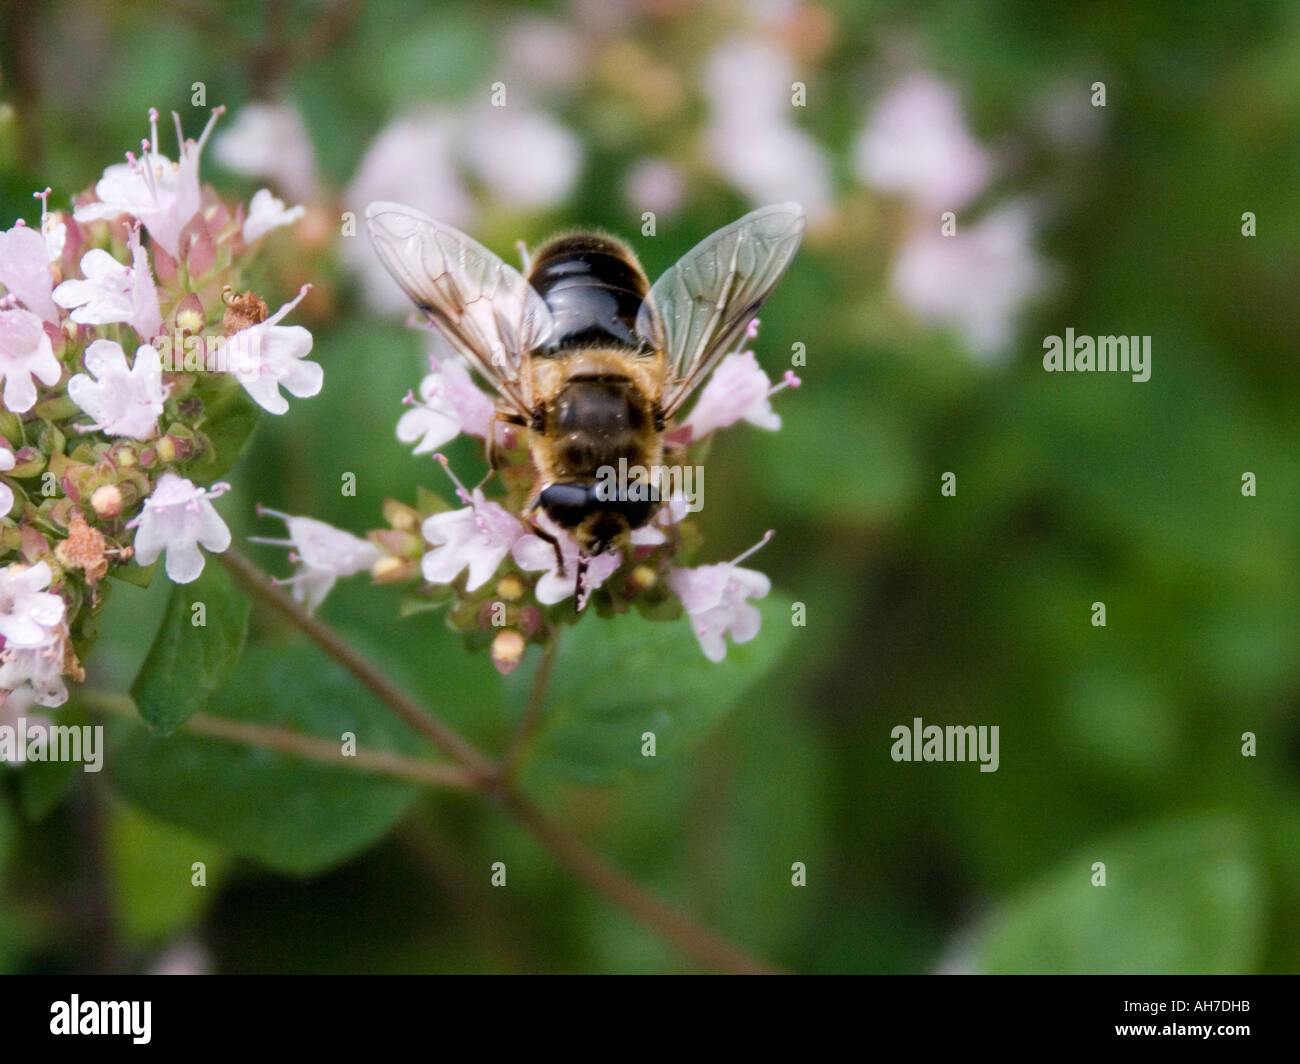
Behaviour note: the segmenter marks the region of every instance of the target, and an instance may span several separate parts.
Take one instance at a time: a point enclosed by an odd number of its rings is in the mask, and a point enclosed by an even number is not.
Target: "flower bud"
[[[391,583],[405,579],[413,566],[408,560],[388,555],[380,558],[373,566],[371,572],[373,580],[377,583]]]
[[[502,577],[497,584],[496,593],[500,599],[511,602],[516,601],[523,597],[526,589],[523,583],[516,574],[510,573]]]
[[[111,519],[120,516],[123,511],[123,497],[120,488],[115,484],[105,484],[96,489],[91,495],[90,504],[96,515],[102,519]]]
[[[541,610],[536,606],[529,605],[522,608],[519,613],[518,626],[525,638],[531,637],[541,624]]]
[[[492,662],[500,674],[507,675],[515,670],[523,659],[526,643],[522,634],[513,630],[503,630],[497,634],[492,643],[491,650]]]
[[[178,306],[175,315],[176,328],[187,334],[198,334],[206,324],[206,317],[202,305],[197,296],[192,293],[184,298]]]

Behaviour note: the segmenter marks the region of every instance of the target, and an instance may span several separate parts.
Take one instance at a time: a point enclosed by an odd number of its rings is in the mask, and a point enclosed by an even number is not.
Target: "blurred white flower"
[[[225,551],[231,543],[231,532],[209,501],[228,490],[228,485],[218,484],[209,489],[199,488],[189,480],[167,471],[159,479],[152,493],[144,502],[142,513],[126,525],[137,530],[134,540],[135,560],[142,566],[150,565],[166,550],[165,571],[174,584],[187,584],[198,578],[204,568],[204,558],[199,546],[218,553]]]
[[[647,210],[666,215],[674,214],[681,208],[686,192],[686,179],[680,167],[666,160],[657,158],[645,158],[636,163],[626,176],[624,184],[624,198],[628,205],[637,213]]]
[[[562,21],[549,17],[527,14],[514,18],[502,33],[502,67],[510,72],[511,90],[565,88],[576,85],[584,75],[587,62],[587,53],[583,37]]]
[[[125,354],[119,344],[111,340],[97,339],[86,348],[84,360],[88,374],[75,374],[67,384],[68,396],[94,420],[90,427],[111,436],[128,437],[141,441],[150,439],[156,434],[157,420],[163,411],[165,395],[159,350],[147,343],[138,347],[133,365],[128,369]]]
[[[855,169],[862,182],[881,191],[905,195],[925,211],[957,210],[972,200],[987,184],[994,168],[991,156],[974,139],[968,130],[957,91],[930,73],[914,73],[897,84],[873,110],[854,150]]]
[[[368,203],[378,200],[390,200],[413,207],[446,224],[466,229],[474,220],[474,202],[455,168],[456,143],[461,122],[449,112],[435,111],[424,115],[396,120],[382,130],[368,148],[354,179],[344,197],[359,216]],[[341,254],[346,264],[360,275],[367,302],[377,311],[394,313],[409,310],[409,300],[386,272],[365,235],[361,233],[341,242]]]
[[[582,163],[582,146],[577,137],[548,114],[516,106],[482,108],[475,113],[465,130],[464,151],[467,164],[484,183],[492,197],[506,206],[519,209],[538,209],[555,205],[569,195],[576,181]]]
[[[747,37],[733,37],[719,45],[709,58],[703,75],[703,87],[714,121],[749,127],[789,119],[791,84],[795,77],[794,61],[785,50],[770,41]]]
[[[925,321],[954,328],[973,353],[987,359],[1004,354],[1012,341],[1020,310],[1040,293],[1048,280],[1047,267],[1032,248],[1034,212],[1027,203],[1013,202],[949,236],[941,236],[937,223],[915,230],[904,242],[894,265],[892,281],[894,291],[903,304]]]
[[[228,169],[243,175],[270,179],[282,193],[294,200],[310,199],[317,187],[314,150],[299,111],[290,103],[253,103],[241,109],[228,127],[214,142],[213,149],[216,159]]]
[[[787,121],[773,121],[748,127],[736,125],[725,120],[710,123],[705,135],[711,161],[753,204],[763,204],[793,200],[799,203],[814,224],[828,212],[832,204],[831,164],[824,150],[811,136]]]
[[[302,204],[287,210],[283,201],[273,196],[268,189],[262,189],[254,194],[250,202],[249,212],[242,228],[242,235],[245,243],[253,243],[273,229],[292,224],[303,216],[306,208]]]
[[[813,221],[828,211],[833,198],[829,157],[816,140],[795,125],[790,86],[796,75],[792,58],[782,49],[771,42],[735,37],[721,45],[710,58],[704,76],[704,86],[709,105],[709,121],[703,137],[710,163],[755,204],[792,200],[801,203]]]

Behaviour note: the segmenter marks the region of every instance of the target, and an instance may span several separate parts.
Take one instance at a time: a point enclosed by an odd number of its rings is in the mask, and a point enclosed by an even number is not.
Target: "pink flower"
[[[0,480],[0,517],[7,516],[13,508],[15,497],[12,488],[6,483]],[[0,472],[8,471],[14,468],[16,461],[14,453],[6,443],[0,443]]]
[[[50,340],[44,329],[40,318],[26,310],[0,310],[0,380],[4,381],[3,400],[5,408],[14,413],[24,413],[36,405],[37,393],[33,377],[50,386],[57,383],[61,374],[61,367],[53,352]]]
[[[773,534],[769,531],[759,543],[732,561],[690,569],[676,568],[669,575],[669,583],[680,599],[703,651],[710,661],[719,662],[725,658],[727,634],[736,645],[747,642],[756,636],[761,626],[761,611],[747,600],[764,598],[770,590],[770,578],[755,570],[740,567],[738,563],[765,543]]]
[[[424,538],[435,548],[425,554],[422,560],[422,573],[429,583],[450,583],[467,567],[469,572],[466,590],[472,592],[489,580],[524,531],[520,521],[497,503],[486,501],[480,487],[469,492],[452,471],[445,456],[437,454],[433,457],[442,465],[455,485],[458,497],[469,505],[464,509],[436,514],[426,519],[422,527]]]
[[[305,398],[318,394],[323,384],[323,371],[320,364],[304,360],[314,344],[310,332],[302,326],[282,326],[278,324],[305,296],[311,286],[304,284],[296,297],[263,322],[239,331],[230,338],[232,374],[258,404],[271,413],[282,414],[288,410],[288,403],[280,391],[281,386],[296,397]]]
[[[178,115],[173,111],[180,160],[174,163],[158,151],[157,110],[150,109],[151,140],[144,142],[140,159],[128,152],[126,163],[109,166],[96,186],[97,202],[77,207],[73,217],[79,222],[114,218],[124,214],[134,217],[144,224],[153,240],[175,259],[179,259],[179,233],[200,208],[199,164],[202,151],[218,117],[224,112],[224,107],[216,107],[198,142],[184,139]]]
[[[174,583],[185,584],[197,579],[204,567],[204,559],[199,547],[218,553],[227,549],[232,541],[229,529],[209,501],[228,490],[229,485],[219,484],[205,490],[174,473],[167,472],[160,477],[152,493],[145,501],[142,513],[126,526],[137,529],[134,541],[135,559],[142,566],[151,564],[166,550],[165,572]]]
[[[295,599],[304,605],[308,612],[314,612],[330,591],[338,578],[351,576],[371,568],[381,558],[381,551],[371,543],[317,520],[305,517],[290,515],[259,506],[258,515],[271,514],[285,521],[290,537],[287,541],[250,536],[251,541],[293,548],[289,559],[301,566],[292,578],[279,582],[290,586]]]
[[[624,197],[629,206],[636,212],[647,210],[667,215],[673,214],[680,210],[686,194],[686,178],[681,168],[669,161],[657,158],[645,158],[635,164],[624,179]]]
[[[797,387],[800,380],[788,371],[784,383],[773,388],[765,372],[759,367],[752,351],[744,351],[724,357],[712,374],[682,427],[690,432],[689,440],[698,440],[718,429],[728,427],[742,419],[759,427],[774,431],[781,427],[781,419],[771,408],[770,397],[785,387]]]
[[[447,224],[466,229],[474,218],[473,200],[456,169],[453,156],[461,121],[450,112],[438,111],[424,116],[400,119],[385,127],[368,147],[357,174],[344,197],[347,203],[364,205],[371,202],[391,200],[408,205]],[[342,241],[342,256],[349,266],[360,273],[367,302],[377,311],[406,313],[410,303],[388,275],[368,239],[353,239]]]
[[[483,108],[474,118],[465,142],[468,162],[494,199],[511,208],[537,209],[553,206],[566,198],[575,184],[582,162],[582,146],[580,140],[566,128],[544,113],[517,106]],[[528,165],[519,165],[526,158]]]
[[[0,635],[5,640],[0,655],[0,689],[6,709],[12,695],[21,689],[30,693],[13,700],[17,706],[29,705],[33,700],[44,706],[57,706],[66,701],[67,691],[62,678],[66,640],[66,607],[61,595],[47,591],[53,575],[48,564],[43,561],[30,566],[15,562],[0,571]]]
[[[422,381],[420,387],[420,401],[402,416],[397,425],[397,438],[404,443],[418,442],[413,454],[430,453],[463,432],[486,439],[494,414],[494,403],[473,382],[460,359],[450,358],[438,364]]]
[[[19,706],[35,703],[47,707],[57,707],[67,701],[68,693],[63,675],[67,641],[66,626],[61,625],[48,631],[46,641],[39,646],[23,647],[9,644],[0,653],[0,692],[8,708],[16,702]],[[28,717],[28,733],[41,725],[50,723],[46,717]]]
[[[142,340],[149,341],[160,332],[163,324],[157,292],[146,252],[140,243],[138,232],[133,230],[129,238],[132,261],[131,267],[123,265],[102,249],[92,249],[83,256],[80,265],[84,280],[66,280],[54,290],[54,301],[66,309],[72,309],[71,319],[80,324],[103,324],[128,323]]]
[[[434,548],[422,557],[422,573],[429,583],[449,584],[468,567],[467,591],[475,591],[490,579],[524,531],[519,521],[499,504],[485,500],[481,489],[475,489],[470,498],[470,505],[462,509],[433,515],[425,520],[422,530],[425,539]]]
[[[46,645],[50,639],[50,631],[64,623],[65,607],[62,597],[47,591],[53,575],[47,562],[42,561],[30,566],[15,562],[0,571],[0,634],[4,639],[6,647],[36,648]]]
[[[268,189],[262,189],[254,194],[250,202],[249,213],[242,227],[243,240],[250,244],[260,239],[273,229],[294,223],[304,215],[306,209],[302,204],[287,210],[283,201],[273,196]]]
[[[89,344],[83,357],[89,374],[75,374],[67,384],[68,396],[95,421],[91,428],[115,436],[147,441],[156,434],[157,420],[163,411],[165,394],[162,379],[161,357],[157,349],[146,343],[136,350],[133,367],[128,368],[122,347],[114,341],[99,339]]]
[[[575,594],[576,590],[579,549],[572,537],[543,518],[548,531],[555,535],[559,542],[564,563],[564,574],[560,573],[554,545],[533,534],[525,535],[515,543],[512,553],[517,566],[527,571],[546,571],[537,583],[536,594],[538,602],[548,605],[557,603]],[[613,549],[589,559],[585,583],[587,595],[599,588],[622,564],[623,556],[621,550]]]
[[[907,195],[924,211],[958,210],[983,191],[993,171],[991,156],[981,148],[968,131],[957,94],[950,86],[928,73],[915,73],[898,84],[878,105],[860,137],[855,150],[856,170],[862,181],[879,190]]]
[[[52,297],[53,279],[47,245],[41,233],[20,222],[8,231],[0,232],[0,282],[12,297],[22,303],[25,308],[51,324],[58,324],[58,310]]]

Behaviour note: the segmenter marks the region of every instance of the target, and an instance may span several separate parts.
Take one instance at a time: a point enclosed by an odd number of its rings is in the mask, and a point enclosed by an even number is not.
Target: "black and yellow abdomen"
[[[542,246],[531,260],[528,279],[552,312],[553,327],[545,347],[533,355],[549,358],[574,347],[590,347],[642,349],[646,342],[634,331],[637,315],[649,289],[648,281],[631,251],[618,241],[598,234],[580,233],[557,238]]]

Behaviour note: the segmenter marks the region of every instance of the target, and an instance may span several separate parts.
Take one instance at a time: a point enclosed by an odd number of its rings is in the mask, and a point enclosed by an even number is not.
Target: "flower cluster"
[[[431,454],[446,470],[460,507],[427,493],[412,507],[390,499],[385,508],[387,527],[360,539],[311,520],[269,511],[287,522],[290,539],[267,541],[291,547],[302,568],[288,582],[299,601],[314,609],[336,578],[369,569],[378,583],[408,585],[405,609],[446,608],[449,626],[463,634],[472,648],[489,647],[497,670],[507,674],[520,663],[528,643],[549,641],[560,624],[577,622],[589,600],[595,612],[606,616],[635,609],[655,621],[687,616],[705,654],[715,662],[725,658],[727,637],[740,644],[755,637],[761,617],[752,600],[764,598],[771,584],[763,574],[739,565],[753,550],[732,561],[689,569],[680,564],[681,555],[700,543],[683,493],[665,499],[652,521],[631,533],[627,544],[583,560],[574,539],[532,504],[538,485],[525,434],[493,421],[493,404],[458,358],[439,348],[416,395],[408,393],[396,436],[418,454]],[[791,372],[775,388],[748,349],[726,356],[703,388],[689,417],[667,432],[666,441],[683,459],[716,431],[743,420],[773,431],[782,423],[769,402],[773,393],[801,383]],[[491,433],[502,493],[489,499],[484,485],[467,489],[438,450],[462,434],[486,441]],[[746,341],[756,336],[757,320],[747,329]]]
[[[19,221],[0,235],[0,571],[0,713],[32,705],[59,706],[67,697],[66,679],[83,677],[78,655],[106,598],[108,575],[144,583],[160,556],[167,576],[176,584],[196,580],[205,564],[201,549],[223,551],[231,534],[211,503],[226,487],[212,482],[236,456],[237,441],[220,430],[233,413],[246,423],[253,404],[277,414],[288,408],[281,389],[303,398],[321,389],[321,367],[307,360],[313,340],[305,328],[279,324],[304,293],[272,315],[258,295],[240,291],[240,274],[267,233],[301,215],[262,189],[248,206],[225,204],[199,178],[200,157],[222,108],[217,108],[197,141],[185,139],[176,117],[177,159],[161,153],[155,111],[150,112],[150,136],[64,211],[49,210],[50,190],[42,191],[40,228]]]

